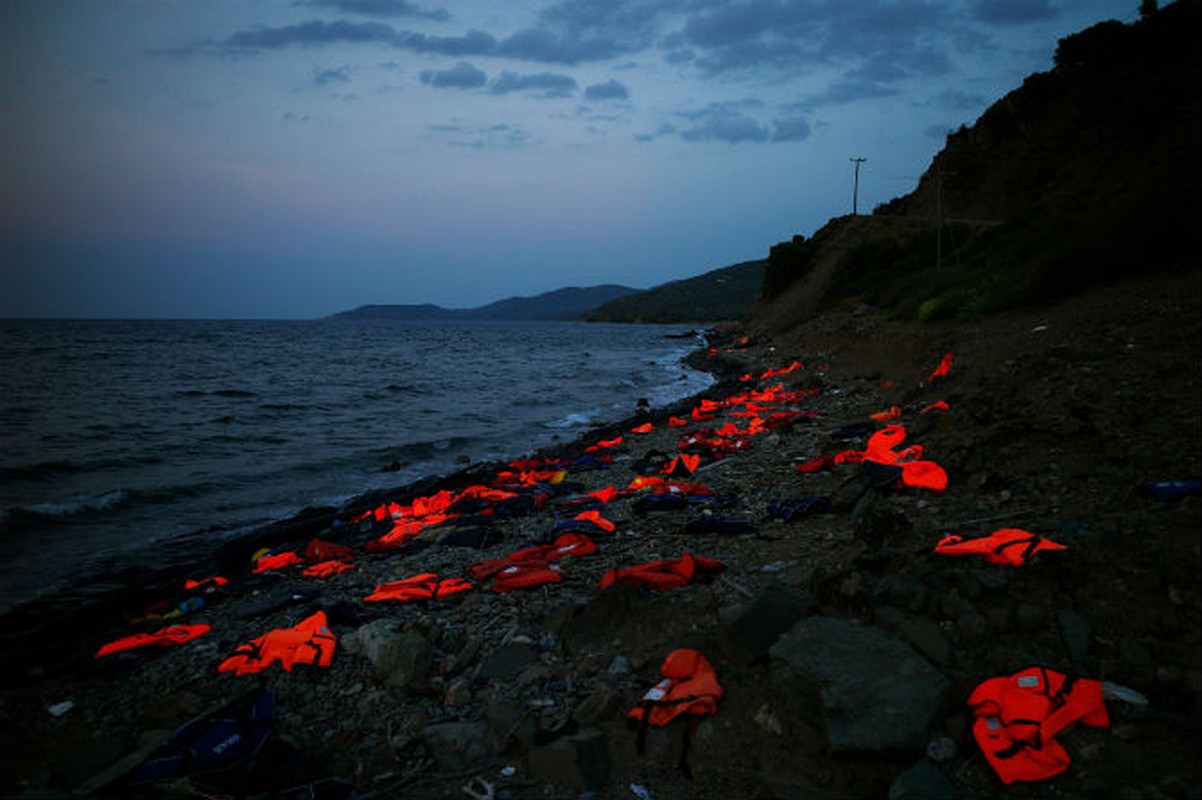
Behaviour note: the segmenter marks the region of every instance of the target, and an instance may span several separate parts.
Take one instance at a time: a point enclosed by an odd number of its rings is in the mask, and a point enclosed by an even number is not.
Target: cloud
[[[839,80],[830,84],[825,90],[808,96],[795,105],[801,110],[812,110],[820,107],[844,105],[863,100],[876,99],[899,95],[900,89],[869,80]]]
[[[770,131],[740,109],[762,106],[758,101],[749,101],[712,103],[699,111],[687,112],[678,112],[679,116],[694,124],[680,130],[678,135],[682,140],[691,142],[723,141],[734,144],[747,141],[756,142],[768,141]]]
[[[772,142],[802,141],[808,138],[812,133],[811,127],[806,119],[802,117],[786,117],[774,121],[774,131],[772,137]]]
[[[1057,13],[1048,0],[976,0],[971,11],[975,18],[988,23],[1002,25],[1018,25],[1055,18]]]
[[[425,10],[407,0],[304,0],[297,5],[333,8],[340,11],[382,17],[414,17],[442,21],[450,20],[450,14],[444,9]]]
[[[315,84],[322,86],[334,83],[345,83],[350,81],[350,66],[343,66],[334,68],[319,68],[314,70],[313,80]]]
[[[613,79],[606,82],[591,85],[586,88],[584,96],[586,100],[593,101],[612,100],[610,99],[623,100],[628,99],[629,95],[629,91],[624,85]]]
[[[428,85],[441,88],[447,88],[470,89],[483,87],[487,81],[486,73],[467,62],[460,62],[453,67],[445,70],[425,70],[420,73],[421,82]]]
[[[968,94],[952,88],[943,92],[935,98],[935,102],[941,107],[953,110],[966,111],[976,110],[984,107],[988,101],[982,96],[977,94]]]
[[[555,98],[568,96],[577,90],[577,81],[567,75],[551,73],[520,74],[506,70],[489,88],[490,94],[499,95],[528,91],[542,92],[544,97]]]
[[[520,147],[537,143],[532,134],[524,128],[506,123],[498,123],[483,127],[473,127],[457,124],[429,125],[426,130],[447,137],[448,146],[461,148],[482,149],[489,147]]]
[[[292,25],[236,32],[227,38],[224,43],[227,48],[244,49],[277,49],[295,45],[316,45],[348,42],[397,44],[399,34],[391,26],[381,23],[353,23],[342,21],[328,22],[313,20]]]
[[[709,75],[774,72],[784,77],[830,68],[841,70],[845,80],[891,84],[914,77],[950,74],[954,68],[948,52],[955,42],[970,36],[963,13],[957,7],[931,0],[859,0],[853,4],[825,0],[744,0],[707,7],[688,15],[678,34],[660,40],[670,61],[680,61],[692,50],[693,62]]]

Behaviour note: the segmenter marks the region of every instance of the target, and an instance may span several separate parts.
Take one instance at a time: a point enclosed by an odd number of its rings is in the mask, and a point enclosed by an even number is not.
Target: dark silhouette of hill
[[[680,323],[740,320],[745,318],[762,285],[766,264],[764,260],[744,262],[710,271],[696,277],[675,281],[613,300],[589,312],[584,319],[590,321],[661,323]]]
[[[412,305],[366,305],[333,315],[330,319],[393,320],[419,321],[432,320],[463,320],[467,319],[531,321],[544,320],[579,320],[589,311],[609,301],[639,291],[629,287],[611,284],[590,287],[566,287],[531,297],[513,297],[497,301],[484,306],[466,309],[449,309],[432,304]]]
[[[905,320],[972,319],[1001,309],[1068,297],[1090,287],[1155,272],[1199,265],[1195,239],[1200,221],[1199,186],[1202,121],[1202,1],[1179,0],[1131,24],[1106,21],[1060,40],[1051,71],[1035,74],[984,112],[973,125],[952,132],[913,192],[876,208],[872,215],[834,218],[808,240],[800,236],[772,248],[763,293],[752,315],[759,330],[782,333],[820,310],[859,300]]]

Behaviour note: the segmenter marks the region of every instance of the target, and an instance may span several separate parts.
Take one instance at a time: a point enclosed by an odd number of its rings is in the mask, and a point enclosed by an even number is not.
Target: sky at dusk
[[[0,0],[0,317],[314,318],[369,303],[427,303],[462,308],[563,287],[619,283],[642,289],[765,255],[773,243],[813,231],[852,208],[853,157],[862,157],[858,203],[861,212],[912,190],[951,130],[968,123],[1032,72],[1050,70],[1057,39],[1105,19],[1136,20],[1139,0],[535,0],[507,3],[478,0],[146,0]]]

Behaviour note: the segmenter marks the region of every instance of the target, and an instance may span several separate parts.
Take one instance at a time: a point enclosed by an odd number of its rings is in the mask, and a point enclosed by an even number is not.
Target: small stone
[[[471,703],[473,695],[471,689],[470,681],[464,679],[460,679],[453,682],[447,690],[443,699],[443,706],[449,708],[458,708],[466,706]]]
[[[783,727],[779,719],[773,711],[770,705],[764,704],[758,710],[754,718],[755,723],[765,730],[778,736],[784,735]]]

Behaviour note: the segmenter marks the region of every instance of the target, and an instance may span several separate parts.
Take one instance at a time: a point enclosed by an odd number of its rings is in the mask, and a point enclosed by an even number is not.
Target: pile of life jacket
[[[974,717],[973,734],[987,760],[1005,785],[1020,781],[1037,781],[1055,776],[1066,770],[1071,762],[1069,755],[1054,737],[1075,721],[1095,727],[1109,727],[1109,721],[1101,681],[1075,678],[1043,667],[1031,667],[1007,677],[990,678],[975,688],[967,702]]]
[[[331,665],[338,638],[330,631],[325,611],[318,611],[291,628],[274,630],[240,646],[218,666],[218,672],[232,672],[239,675],[259,673],[277,661],[285,671],[291,671],[293,666],[300,664],[327,667]]]
[[[663,591],[687,585],[699,574],[713,574],[726,568],[722,561],[686,553],[676,559],[659,560],[638,565],[608,570],[600,579],[599,588],[603,589],[617,583]]]
[[[378,585],[371,594],[363,598],[364,602],[377,602],[388,601],[407,602],[417,600],[431,600],[438,599],[474,588],[472,583],[462,578],[441,578],[433,573],[422,573],[410,577]]]
[[[692,777],[687,762],[688,747],[693,732],[703,719],[716,713],[718,701],[723,692],[715,671],[706,658],[696,650],[682,648],[669,653],[661,667],[662,679],[647,691],[642,698],[627,714],[627,721],[638,730],[637,749],[641,754],[645,749],[646,732],[649,726],[662,727],[680,717],[687,717],[690,723],[685,732],[684,744],[678,766],[685,777]]]
[[[881,465],[898,467],[901,471],[900,481],[906,486],[941,491],[947,487],[947,474],[936,462],[922,459],[924,449],[922,445],[912,445],[902,450],[897,449],[907,436],[906,427],[896,424],[887,426],[870,437],[863,451],[844,451],[835,456],[835,463],[848,463],[869,462]]]
[[[499,594],[517,589],[562,582],[564,576],[552,563],[567,557],[586,555],[597,552],[597,546],[587,534],[570,531],[560,534],[551,544],[532,546],[518,550],[503,558],[491,559],[471,565],[468,569],[470,575],[477,581],[493,580],[491,589]]]

